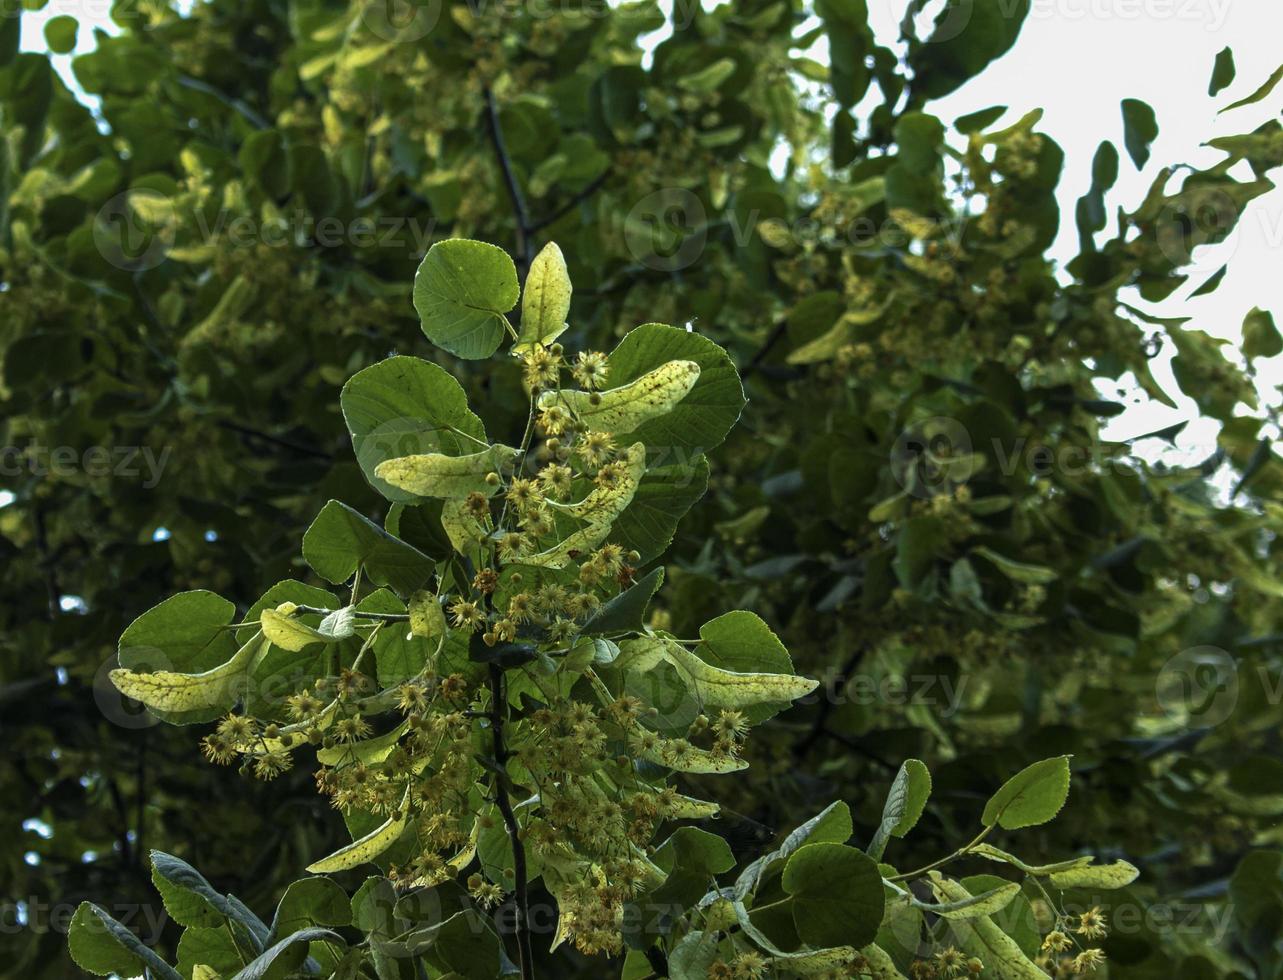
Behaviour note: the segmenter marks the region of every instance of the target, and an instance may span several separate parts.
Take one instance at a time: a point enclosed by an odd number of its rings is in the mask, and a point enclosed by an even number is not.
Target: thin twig
[[[187,75],[179,75],[177,79],[178,83],[183,86],[210,96],[236,111],[256,129],[263,130],[270,128],[268,121],[242,100],[231,96],[207,82]]]
[[[492,663],[489,668],[491,697],[491,731],[495,761],[499,770],[495,778],[496,803],[504,821],[512,848],[515,879],[516,929],[519,963],[522,980],[534,980],[534,967],[530,923],[526,857],[518,825],[505,782],[506,774],[505,764],[509,757],[503,734],[504,712],[504,681],[502,668]]]
[[[224,419],[217,422],[218,427],[231,431],[249,438],[257,439],[292,451],[304,455],[323,460],[332,460],[332,454],[248,427],[232,421]]]
[[[784,336],[787,330],[787,321],[781,320],[773,326],[763,343],[745,366],[741,372],[741,378],[747,378],[761,367],[762,363],[766,357],[775,346]]]
[[[609,167],[550,215],[534,222],[527,230],[532,234],[540,231],[559,220],[590,197],[605,184],[611,172]]]
[[[519,280],[523,282],[532,261],[531,223],[525,200],[511,163],[504,139],[497,106],[492,90],[487,86],[483,91],[487,129],[500,167],[516,220],[516,251]]]
[[[835,679],[836,681],[829,693],[829,697],[825,698],[820,705],[811,728],[807,735],[794,746],[794,756],[799,759],[804,756],[823,735],[827,734],[826,727],[829,717],[834,709],[837,699],[834,695],[836,691],[844,687],[865,653],[865,646],[860,644],[844,664]]]

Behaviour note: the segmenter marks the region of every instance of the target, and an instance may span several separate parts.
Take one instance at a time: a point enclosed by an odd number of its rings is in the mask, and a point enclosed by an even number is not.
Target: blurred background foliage
[[[116,0],[118,32],[73,61],[74,93],[42,53],[20,52],[21,9],[9,0],[0,27],[0,430],[6,454],[0,484],[0,698],[4,976],[71,976],[49,905],[148,903],[147,848],[170,850],[258,906],[343,833],[302,772],[260,785],[199,764],[193,731],[151,726],[105,684],[121,629],[164,594],[204,586],[248,606],[277,580],[310,575],[297,557],[303,528],[332,496],[383,517],[346,440],[337,391],[350,374],[397,351],[443,362],[495,416],[524,422],[526,404],[504,403],[514,365],[451,361],[424,341],[408,299],[414,268],[433,240],[460,235],[504,245],[523,268],[545,241],[560,243],[576,287],[568,341],[605,350],[637,322],[685,324],[729,348],[745,376],[750,405],[729,443],[713,453],[710,491],[678,530],[660,617],[680,636],[727,607],[759,612],[827,693],[763,727],[747,778],[692,790],[725,805],[721,829],[746,856],[837,797],[851,802],[859,838],[876,828],[887,783],[907,755],[929,762],[937,789],[914,844],[928,858],[959,837],[990,788],[1034,758],[1074,753],[1074,796],[1063,818],[1030,837],[1049,860],[1088,846],[1143,870],[1123,901],[1159,911],[1105,943],[1119,976],[1283,975],[1280,713],[1283,677],[1278,540],[1283,482],[1273,407],[1258,403],[1258,363],[1283,351],[1270,315],[1254,310],[1239,349],[1145,310],[1184,286],[1192,249],[1224,240],[1283,158],[1280,123],[1215,143],[1224,161],[1201,170],[1171,160],[1144,200],[1111,215],[1105,200],[1122,167],[1145,164],[1156,129],[1149,106],[1125,100],[1126,146],[1100,145],[1090,191],[1069,216],[1055,202],[1064,154],[1052,135],[998,107],[946,124],[930,110],[1015,43],[1029,0],[949,3],[934,19],[908,16],[895,44],[876,41],[863,0],[653,4],[271,0]],[[1133,402],[1171,400],[1148,366],[1169,345],[1179,388],[1222,428],[1206,459],[1163,461],[1175,428],[1112,442],[1101,429]],[[1079,228],[1078,256],[1059,266],[1047,254],[1062,222]],[[45,35],[50,50],[68,50],[77,25],[59,17]],[[1232,59],[1218,59],[1213,90],[1233,79]]]

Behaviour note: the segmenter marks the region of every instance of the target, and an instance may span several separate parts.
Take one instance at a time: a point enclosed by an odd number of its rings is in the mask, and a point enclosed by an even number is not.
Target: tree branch
[[[557,221],[590,197],[603,186],[610,175],[611,170],[608,166],[603,172],[564,204],[549,215],[542,219],[536,221],[527,229],[531,234],[536,233]]]
[[[497,105],[491,88],[487,85],[483,90],[487,130],[499,164],[516,221],[516,251],[519,280],[523,282],[532,261],[531,221],[520,186],[516,178],[503,136]]]
[[[228,430],[249,438],[261,440],[267,443],[288,449],[299,454],[325,460],[332,460],[332,454],[254,429],[226,419],[217,421],[218,427]]]
[[[505,763],[510,756],[503,738],[504,710],[504,681],[502,668],[491,663],[490,670],[491,711],[490,716],[494,758],[499,770],[495,777],[495,789],[496,803],[504,821],[513,852],[515,880],[516,933],[521,980],[534,980],[534,969],[530,922],[526,858],[517,820],[507,791]]]
[[[774,325],[761,346],[741,371],[741,378],[747,378],[761,367],[763,361],[774,347],[785,335],[787,328],[787,321],[781,320]]]

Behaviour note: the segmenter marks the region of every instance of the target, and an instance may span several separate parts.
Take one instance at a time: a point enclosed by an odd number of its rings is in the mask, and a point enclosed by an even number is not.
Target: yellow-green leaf
[[[914,898],[910,899],[913,905],[922,910],[950,919],[969,919],[996,914],[1007,906],[1022,889],[1018,882],[1010,882],[979,894],[935,904],[922,902]],[[937,872],[930,872],[932,886],[944,878]]]
[[[408,786],[399,808],[389,819],[370,833],[307,867],[308,872],[314,874],[330,873],[350,869],[372,860],[392,846],[404,831],[408,818],[410,792]]]
[[[985,972],[1003,980],[1046,980],[1047,974],[1025,955],[1015,940],[1004,932],[993,920],[986,916],[974,918],[949,920],[949,925],[958,946],[970,956],[980,959],[985,965]],[[972,897],[965,887],[952,880],[942,878],[929,882],[936,899],[946,903],[964,901]]]
[[[720,811],[719,804],[696,799],[688,796],[679,795],[668,811],[671,819],[710,819],[719,815]]]
[[[544,551],[514,559],[512,563],[554,569],[564,568],[570,561],[573,555],[592,550],[604,541],[611,529],[610,522],[590,525],[573,533],[554,546]]]
[[[1009,864],[1026,873],[1037,876],[1045,876],[1056,872],[1070,870],[1090,864],[1094,860],[1092,856],[1086,855],[1045,865],[1031,865],[1012,854],[986,843],[982,843],[972,847],[968,852],[991,860]]]
[[[860,949],[860,954],[864,957],[868,974],[876,980],[906,980],[903,974],[899,971],[890,955],[876,944],[871,944]]]
[[[411,635],[437,641],[444,637],[449,629],[438,596],[422,589],[411,596],[408,605],[409,622]]]
[[[374,765],[384,762],[394,751],[400,739],[410,729],[408,719],[385,734],[372,738],[348,744],[342,744],[318,750],[316,754],[318,762],[326,766],[334,766],[345,762],[358,761],[367,765]]]
[[[489,497],[498,489],[499,483],[488,483],[485,476],[509,467],[519,451],[510,447],[496,445],[478,453],[456,456],[433,453],[407,456],[384,461],[375,468],[375,475],[398,489],[424,497],[453,498],[464,498],[475,491]]]
[[[466,553],[467,549],[485,537],[486,531],[482,524],[469,512],[465,500],[451,500],[442,507],[441,524],[455,551],[461,554]]]
[[[667,414],[689,393],[699,378],[701,368],[694,361],[672,360],[624,386],[598,393],[566,389],[547,391],[540,395],[539,406],[545,408],[557,404],[564,406],[588,429],[609,433],[629,433],[650,420]]]
[[[1097,865],[1086,865],[1062,871],[1055,872],[1050,875],[1050,882],[1058,888],[1090,888],[1111,889],[1124,887],[1132,883],[1139,875],[1139,870],[1127,861],[1120,860],[1109,864]]]
[[[560,512],[592,524],[608,524],[617,519],[632,501],[645,472],[646,452],[644,444],[638,442],[629,447],[619,458],[624,470],[619,480],[607,487],[597,487],[578,503],[566,505],[551,504]]]
[[[637,739],[635,751],[639,757],[679,772],[721,774],[739,771],[748,767],[747,761],[724,753],[715,754],[693,746],[685,740],[667,739],[658,739],[655,745],[647,746]],[[637,728],[636,734],[641,736],[641,729]]]
[[[285,602],[274,610],[266,609],[259,615],[264,636],[273,644],[283,649],[297,652],[314,643],[327,643],[348,638],[354,634],[355,619],[351,606],[328,614],[318,628],[314,628],[294,617],[296,606],[293,602]]]
[[[666,648],[667,657],[687,679],[695,695],[706,706],[735,709],[768,702],[790,702],[811,693],[819,685],[817,680],[793,675],[761,672],[745,673],[729,671],[710,665],[678,643],[669,640]]]
[[[228,662],[201,673],[188,674],[163,671],[136,673],[126,669],[111,670],[110,679],[119,691],[151,708],[167,712],[183,712],[228,707],[239,697],[237,686],[244,681],[247,669],[266,641],[260,629]]]
[[[527,277],[522,297],[520,333],[513,350],[519,352],[536,344],[549,345],[568,328],[566,321],[571,302],[572,286],[563,254],[555,243],[549,242],[532,261]]]

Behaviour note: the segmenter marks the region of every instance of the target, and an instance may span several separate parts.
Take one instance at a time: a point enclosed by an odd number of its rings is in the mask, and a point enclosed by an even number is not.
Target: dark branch
[[[534,980],[534,969],[528,895],[526,858],[517,820],[508,794],[505,765],[509,755],[503,736],[504,712],[504,681],[502,669],[498,665],[490,664],[491,712],[490,716],[494,758],[499,771],[495,777],[495,789],[496,803],[504,821],[513,852],[515,881],[516,931],[519,963],[522,980]]]
[[[483,91],[487,128],[513,209],[516,223],[516,241],[515,248],[519,277],[523,281],[532,261],[531,222],[524,198],[511,163],[504,139],[497,106],[491,89],[487,86]]]
[[[610,176],[610,169],[608,168],[565,203],[551,214],[542,219],[536,221],[527,229],[531,234],[536,233],[559,220],[599,190]]]
[[[794,747],[794,756],[800,760],[823,735],[833,735],[826,728],[828,720],[837,702],[836,692],[845,686],[865,653],[865,646],[861,643],[847,659],[835,678],[835,682],[828,690],[828,695],[820,704],[810,730]]]
[[[299,454],[328,461],[332,459],[332,454],[280,437],[251,428],[229,420],[220,420],[216,423],[220,428],[237,433],[248,438],[255,439],[290,450]]]
[[[741,378],[746,378],[760,368],[764,360],[775,346],[785,335],[787,328],[787,322],[782,320],[775,324],[761,346],[741,372]]]
[[[654,945],[647,948],[644,954],[647,961],[654,972],[654,976],[661,978],[669,976],[669,969],[667,959],[662,949],[658,945]]]

